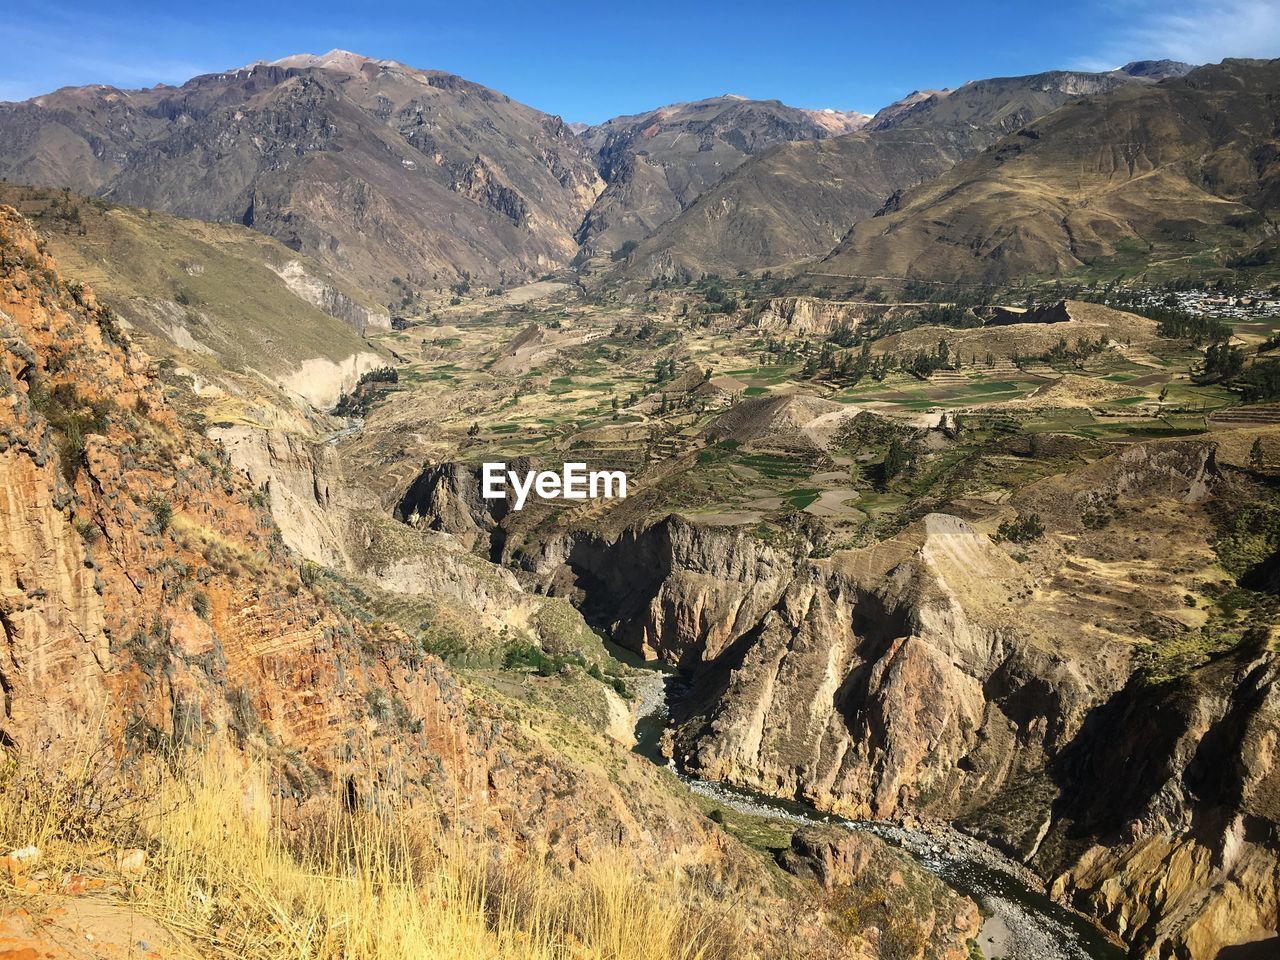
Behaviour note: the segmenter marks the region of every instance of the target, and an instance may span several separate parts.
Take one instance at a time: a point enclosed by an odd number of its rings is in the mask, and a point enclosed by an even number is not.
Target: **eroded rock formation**
[[[560,860],[588,856],[594,850],[629,850],[643,857],[718,855],[715,834],[669,792],[656,790],[643,763],[623,763],[611,779],[542,748],[536,735],[516,731],[396,628],[346,616],[329,601],[323,588],[303,581],[266,506],[216,446],[183,426],[159,389],[148,358],[129,344],[87,288],[65,286],[26,223],[5,207],[0,210],[0,476],[5,477],[0,502],[0,742],[33,762],[56,763],[105,745],[107,757],[166,744],[173,748],[214,737],[254,745],[281,759],[281,774],[300,803],[336,787],[431,811],[447,811],[463,830],[486,829],[552,847]],[[313,485],[318,502],[327,496],[310,455],[276,449],[275,457]],[[583,817],[574,796],[592,796],[592,817]],[[651,820],[632,806],[665,810]]]

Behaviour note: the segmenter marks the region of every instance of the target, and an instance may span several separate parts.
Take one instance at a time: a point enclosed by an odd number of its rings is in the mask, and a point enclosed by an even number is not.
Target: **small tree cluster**
[[[1015,519],[1002,521],[997,530],[996,540],[1020,544],[1032,542],[1043,537],[1045,530],[1042,520],[1037,514],[1024,514],[1020,512]]]

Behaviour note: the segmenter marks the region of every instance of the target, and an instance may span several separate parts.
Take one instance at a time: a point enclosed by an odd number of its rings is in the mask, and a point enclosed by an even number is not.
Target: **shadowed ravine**
[[[660,741],[669,719],[668,702],[680,692],[681,682],[676,676],[654,670],[640,690],[635,752],[657,764],[671,768],[690,791],[742,813],[799,825],[809,823],[840,824],[851,830],[870,832],[909,853],[921,866],[979,904],[986,918],[978,941],[989,960],[1119,960],[1126,955],[1089,922],[1046,896],[1032,873],[985,843],[944,825],[916,830],[891,821],[849,820],[827,814],[801,802],[765,796],[725,784],[698,779],[683,772],[662,754]],[[626,661],[637,667],[633,654]]]

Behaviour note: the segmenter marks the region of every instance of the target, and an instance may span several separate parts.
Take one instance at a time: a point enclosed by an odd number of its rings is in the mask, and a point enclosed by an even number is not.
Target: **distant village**
[[[1130,291],[1124,302],[1136,306],[1161,307],[1174,307],[1195,315],[1212,317],[1230,321],[1252,322],[1269,317],[1280,317],[1280,290],[1272,287],[1265,289],[1254,289],[1228,294],[1218,290],[1193,289],[1174,291],[1155,289],[1143,291]]]

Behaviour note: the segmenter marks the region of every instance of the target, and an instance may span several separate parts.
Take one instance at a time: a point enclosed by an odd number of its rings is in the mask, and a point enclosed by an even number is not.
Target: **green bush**
[[[1010,542],[1020,544],[1027,543],[1040,539],[1045,534],[1045,529],[1040,517],[1036,514],[1026,515],[1019,513],[1016,519],[1003,521],[998,527],[996,538],[997,542],[1006,540]]]
[[[173,517],[173,506],[166,497],[153,497],[147,503],[152,512],[158,532],[162,534],[168,529]]]

